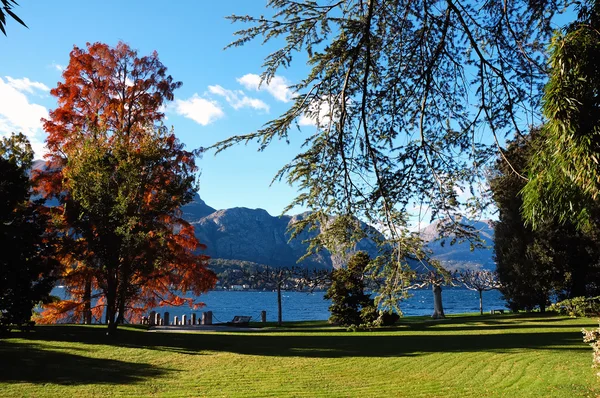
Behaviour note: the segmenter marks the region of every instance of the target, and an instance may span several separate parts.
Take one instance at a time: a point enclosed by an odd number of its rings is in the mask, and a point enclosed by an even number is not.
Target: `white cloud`
[[[309,106],[309,110],[305,113],[299,118],[298,123],[301,126],[307,126],[324,127],[330,123],[331,117],[331,113],[337,111],[331,102],[330,97],[320,99],[319,101],[313,101]]]
[[[290,83],[285,77],[275,75],[268,83],[265,81],[261,83],[261,79],[259,75],[255,74],[247,74],[235,80],[248,90],[261,91],[265,91],[272,95],[276,99],[282,102],[289,102],[293,96],[293,92],[289,87]]]
[[[265,103],[259,99],[253,98],[246,96],[244,92],[240,90],[235,91],[226,89],[219,85],[213,85],[208,87],[210,93],[220,96],[224,97],[228,104],[237,110],[244,107],[248,107],[259,110],[269,111],[269,106]]]
[[[247,89],[249,90],[253,90],[258,91],[260,86],[261,80],[260,76],[256,74],[247,74],[239,78],[236,79],[239,83]]]
[[[202,126],[206,126],[223,117],[224,113],[217,102],[202,98],[195,94],[192,97],[186,100],[175,100],[175,112],[178,114],[193,120]]]
[[[315,119],[305,114],[304,114],[299,118],[298,123],[301,126],[315,126],[315,128],[317,124]]]
[[[36,90],[49,91],[48,87],[44,83],[30,81],[28,78],[20,79],[14,79],[6,76],[6,82],[0,77],[0,136],[5,136],[14,133],[21,132],[27,136],[30,141],[35,152],[36,158],[43,156],[47,151],[44,143],[45,139],[45,135],[42,130],[42,125],[41,118],[48,118],[48,111],[44,106],[30,102],[25,93],[32,93]]]
[[[50,66],[57,70],[58,71],[62,73],[64,70],[65,68],[66,67],[62,65],[57,63],[53,62]]]
[[[13,77],[6,76],[7,82],[8,85],[21,92],[34,93],[34,90],[49,91],[51,90],[44,84],[40,82],[32,82],[29,78],[17,79],[11,78]]]

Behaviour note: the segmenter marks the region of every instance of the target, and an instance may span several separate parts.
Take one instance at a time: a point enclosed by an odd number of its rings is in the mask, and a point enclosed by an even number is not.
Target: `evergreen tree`
[[[546,121],[536,143],[537,151],[533,154],[528,171],[529,180],[524,189],[524,213],[528,221],[534,226],[554,218],[562,222],[570,222],[589,232],[598,228],[600,217],[598,202],[600,198],[600,172],[598,166],[600,155],[600,69],[598,62],[600,55],[600,3],[595,1],[585,1],[577,20],[566,27],[563,32],[556,32],[550,48],[550,79],[545,88],[542,111]]]
[[[29,143],[24,135],[19,134],[0,139],[0,239],[3,249],[0,259],[0,330],[26,324],[31,320],[33,307],[41,301],[47,301],[58,271],[58,264],[53,258],[55,242],[52,233],[48,230],[50,217],[46,208],[30,200],[31,186],[28,173],[32,164],[33,152]]]
[[[571,297],[596,294],[599,277],[598,259],[600,254],[595,238],[578,230],[574,224],[551,221],[539,223],[535,229],[527,223],[521,212],[523,201],[520,193],[528,181],[522,176],[531,157],[536,151],[536,146],[540,132],[535,130],[530,135],[517,139],[510,144],[505,154],[507,161],[499,159],[496,165],[496,175],[491,179],[490,184],[499,214],[499,219],[495,226],[495,250],[498,276],[501,283],[500,289],[512,309],[530,310],[536,308],[544,310],[552,296]]]
[[[373,306],[373,302],[368,294],[364,292],[365,287],[364,276],[366,269],[370,262],[370,257],[365,252],[356,252],[349,260],[346,268],[340,268],[332,271],[331,280],[331,285],[324,296],[325,299],[329,299],[333,302],[329,308],[331,315],[329,319],[331,323],[345,326],[362,324],[364,320],[361,317],[361,310],[368,308]]]

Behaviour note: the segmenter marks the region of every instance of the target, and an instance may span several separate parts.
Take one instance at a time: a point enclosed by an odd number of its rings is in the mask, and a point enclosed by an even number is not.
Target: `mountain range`
[[[289,240],[290,236],[287,231],[289,226],[306,215],[302,214],[291,216],[272,216],[264,209],[250,209],[241,207],[217,210],[209,206],[197,195],[193,201],[182,208],[184,218],[194,226],[196,235],[200,241],[207,246],[205,253],[222,264],[228,261],[243,261],[272,266],[289,266],[298,265],[310,268],[330,269],[339,267],[344,263],[342,258],[325,250],[311,256],[297,264],[298,259],[306,253],[307,244],[302,241],[316,235],[317,231],[305,231],[293,240]],[[458,243],[451,245],[447,242],[443,244],[438,232],[438,221],[420,230],[421,236],[432,253],[448,270],[463,269],[495,269],[493,258],[493,227],[491,221],[468,221],[478,232],[484,244],[485,248],[475,248],[472,252],[468,242]],[[373,241],[365,239],[358,243],[356,249],[365,251],[373,257],[377,255],[377,246]]]
[[[318,231],[304,231],[291,241],[288,229],[292,224],[306,216],[306,213],[290,216],[271,216],[265,209],[252,209],[241,207],[218,210],[208,205],[196,194],[193,201],[182,207],[183,217],[194,226],[199,241],[207,246],[205,253],[211,257],[211,263],[218,262],[220,267],[230,265],[238,265],[242,262],[278,267],[282,266],[287,267],[297,265],[309,268],[329,269],[338,268],[343,265],[345,259],[324,249],[298,263],[299,259],[306,253],[307,245],[304,241],[315,236]],[[484,244],[484,248],[475,248],[472,252],[468,242],[458,243],[451,245],[446,240],[440,239],[438,230],[439,220],[420,230],[421,237],[436,258],[449,270],[474,269],[482,269],[495,270],[496,266],[493,257],[493,225],[489,220],[477,221],[467,221],[479,234]],[[364,239],[357,244],[356,249],[367,252],[373,258],[378,255],[378,248],[372,240]],[[33,169],[44,169],[46,165],[45,161],[38,160],[33,162]],[[55,205],[54,200],[46,204]]]

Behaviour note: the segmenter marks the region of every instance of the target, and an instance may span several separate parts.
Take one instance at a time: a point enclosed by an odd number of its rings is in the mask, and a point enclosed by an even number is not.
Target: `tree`
[[[332,303],[329,308],[330,314],[329,322],[343,326],[358,325],[362,324],[364,320],[361,316],[361,311],[368,309],[374,305],[370,295],[365,293],[365,282],[364,280],[365,272],[371,260],[368,254],[364,252],[356,252],[348,261],[346,268],[341,268],[333,270],[331,276],[331,285],[324,296],[324,299],[330,299]]]
[[[548,219],[557,219],[561,222],[568,221],[587,231],[597,229],[599,216],[598,209],[598,200],[600,193],[600,175],[598,171],[598,158],[600,150],[600,140],[597,135],[600,128],[600,103],[597,98],[600,85],[600,71],[596,62],[600,54],[600,2],[585,1],[577,20],[555,35],[550,48],[550,78],[545,88],[542,108],[545,119],[537,144],[538,149],[532,157],[528,170],[529,181],[524,188],[524,213],[526,218],[534,227]]]
[[[498,159],[495,172],[490,181],[493,198],[498,209],[498,221],[495,225],[495,253],[499,280],[502,285],[500,289],[512,309],[524,309],[529,310],[538,307],[543,311],[552,296],[565,297],[573,297],[597,293],[598,285],[598,251],[597,238],[592,235],[583,233],[573,223],[548,220],[538,223],[535,229],[527,223],[521,211],[524,204],[520,193],[528,183],[523,174],[531,157],[537,155],[539,138],[544,133],[534,129],[531,134],[515,140],[509,144],[505,156],[509,163],[502,159]]]
[[[0,261],[0,330],[27,324],[31,319],[34,306],[43,301],[48,301],[50,292],[56,279],[58,268],[57,262],[52,258],[54,253],[54,235],[48,230],[50,217],[47,209],[40,204],[31,201],[31,186],[28,174],[31,168],[33,157],[33,151],[26,137],[22,134],[14,135],[0,139],[0,240],[4,248]]]
[[[262,36],[266,42],[277,41],[282,46],[266,57],[262,83],[267,85],[282,67],[290,67],[294,56],[306,57],[311,69],[307,76],[291,87],[296,95],[289,110],[254,133],[232,137],[214,146],[219,152],[239,142],[258,141],[260,151],[277,139],[291,140],[293,127],[303,118],[313,121],[317,129],[305,138],[303,150],[275,176],[299,188],[300,193],[287,209],[300,205],[312,210],[309,216],[295,226],[295,235],[304,228],[325,224],[333,215],[346,223],[338,228],[324,229],[315,246],[332,240],[350,245],[370,232],[361,230],[356,218],[380,226],[387,232],[382,247],[393,251],[375,272],[387,281],[382,291],[401,297],[411,273],[406,258],[412,255],[422,259],[421,243],[407,232],[410,210],[415,202],[431,207],[433,217],[446,219],[459,239],[472,238],[473,230],[457,221],[462,206],[457,198],[456,185],[466,185],[476,189],[494,149],[477,139],[482,128],[489,130],[488,142],[505,133],[519,133],[523,128],[521,108],[530,109],[534,114],[539,100],[537,86],[545,79],[544,48],[552,32],[551,20],[562,5],[556,2],[526,0],[477,2],[458,0],[407,2],[396,0],[365,0],[316,1],[269,0],[272,16],[231,16],[230,20],[250,25],[238,32],[239,38],[229,46],[236,47]],[[482,203],[475,199],[470,202],[477,207]]]
[[[433,295],[434,309],[432,316],[433,319],[441,319],[445,318],[445,315],[443,307],[442,294],[442,286],[451,283],[451,279],[449,273],[446,270],[422,272],[416,274],[412,283],[407,289],[419,289],[427,286],[431,286]]]
[[[6,32],[5,28],[6,24],[6,16],[9,16],[23,26],[28,27],[12,10],[13,6],[18,5],[18,3],[14,0],[0,0],[0,30],[6,37]]]
[[[265,266],[256,268],[249,276],[252,281],[253,287],[260,288],[276,289],[277,293],[278,315],[278,325],[282,326],[282,307],[281,292],[287,290],[300,291],[306,288],[311,290],[328,282],[329,273],[322,270],[314,270],[310,271],[301,267],[273,267]]]
[[[173,132],[160,125],[163,115],[160,109],[166,101],[173,99],[173,90],[182,85],[168,76],[156,53],[140,58],[127,44],[119,43],[114,49],[102,43],[88,44],[87,49],[73,48],[69,64],[63,73],[65,81],[50,92],[57,97],[59,105],[43,123],[48,135],[49,169],[39,175],[38,180],[46,197],[58,199],[63,217],[63,278],[69,287],[72,299],[53,304],[44,313],[47,320],[53,321],[62,318],[91,320],[90,311],[98,319],[104,311],[110,334],[127,318],[159,305],[202,305],[181,295],[189,291],[199,295],[214,286],[215,276],[207,267],[208,257],[196,253],[204,247],[195,238],[193,226],[181,218],[181,206],[191,201],[196,189],[196,152],[186,151]]]
[[[483,315],[483,301],[482,296],[483,292],[501,288],[501,284],[499,283],[497,273],[489,270],[464,270],[455,275],[454,279],[470,290],[477,291],[479,295],[479,300],[480,314]]]

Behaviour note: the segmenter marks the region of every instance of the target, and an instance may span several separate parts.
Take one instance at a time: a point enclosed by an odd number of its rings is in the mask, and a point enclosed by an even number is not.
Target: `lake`
[[[277,293],[269,291],[211,291],[201,296],[200,300],[205,303],[206,307],[193,311],[187,307],[162,307],[157,309],[161,314],[169,310],[171,319],[175,316],[188,315],[195,311],[199,316],[202,311],[213,311],[213,323],[225,322],[229,321],[236,315],[252,316],[254,320],[260,320],[260,311],[267,310],[267,321],[277,321]],[[282,312],[284,321],[325,320],[329,318],[329,300],[323,300],[324,292],[307,293],[303,292],[282,292]],[[479,311],[479,304],[478,293],[470,290],[457,288],[445,288],[442,293],[444,310],[446,314],[470,313]],[[433,292],[429,289],[411,291],[412,297],[400,304],[405,316],[424,315],[431,315],[433,311]],[[483,299],[484,311],[489,312],[490,309],[506,309],[506,302],[502,299],[500,291],[483,292]]]

